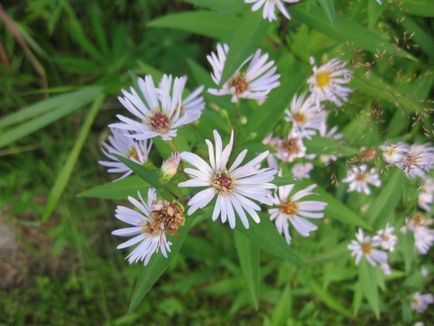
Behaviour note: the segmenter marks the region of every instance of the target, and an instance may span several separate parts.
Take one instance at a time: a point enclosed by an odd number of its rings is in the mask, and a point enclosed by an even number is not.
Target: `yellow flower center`
[[[364,173],[359,173],[358,175],[357,173],[356,179],[355,177],[356,181],[363,182],[365,183],[367,180],[367,175]]]
[[[132,160],[139,161],[139,156],[137,151],[135,147],[133,146],[132,146],[127,156],[128,156],[128,158]]]
[[[286,213],[284,214],[292,215],[296,214],[298,210],[298,207],[296,203],[292,201],[288,200],[282,204],[280,208],[282,212]]]
[[[369,243],[363,243],[361,247],[363,253],[366,254],[370,254],[370,252],[371,252],[373,248],[371,244]]]
[[[307,120],[305,115],[303,113],[299,112],[298,112],[293,115],[293,117],[294,121],[298,123],[299,124],[304,124],[306,121]]]
[[[322,72],[318,72],[315,77],[316,77],[317,85],[321,88],[323,88],[329,85],[331,77],[329,72],[325,71],[320,71]]]
[[[230,85],[235,88],[235,94],[239,95],[245,92],[248,88],[248,84],[246,80],[243,75],[240,75],[231,80]]]

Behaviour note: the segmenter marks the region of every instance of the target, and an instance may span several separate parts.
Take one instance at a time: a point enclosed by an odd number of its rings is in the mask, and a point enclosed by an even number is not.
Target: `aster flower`
[[[406,152],[403,158],[394,164],[399,168],[410,178],[417,178],[415,177],[425,178],[427,174],[434,166],[434,148],[428,144],[412,144]]]
[[[428,305],[433,304],[434,302],[434,296],[431,294],[421,294],[417,292],[412,296],[411,303],[411,308],[416,311],[420,313],[424,312],[428,307]]]
[[[388,224],[386,224],[385,228],[378,231],[377,232],[375,236],[373,238],[374,241],[379,244],[382,248],[383,249],[392,252],[394,251],[397,240],[397,237],[393,233],[394,228]]]
[[[304,93],[299,96],[295,95],[291,101],[290,108],[285,110],[286,115],[285,120],[292,123],[293,129],[305,137],[309,138],[319,132],[326,129],[326,125],[327,113],[317,106],[315,102],[311,97],[307,97],[306,93]]]
[[[123,163],[118,160],[113,154],[117,154],[125,157],[137,163],[142,165],[147,161],[149,152],[150,152],[152,145],[152,141],[148,140],[136,141],[124,134],[121,130],[115,129],[111,129],[111,134],[108,138],[108,141],[104,142],[101,149],[104,154],[110,161],[99,161],[98,163],[108,168],[107,173],[123,173],[117,180],[124,178],[133,173],[132,170]]]
[[[127,257],[130,264],[135,263],[140,261],[147,265],[152,256],[160,250],[162,254],[166,259],[170,250],[171,242],[167,240],[166,233],[175,233],[178,228],[184,224],[184,219],[182,215],[182,209],[175,202],[169,203],[161,201],[157,201],[156,190],[153,188],[149,188],[147,202],[144,201],[139,191],[138,194],[139,201],[131,196],[127,197],[129,201],[137,210],[122,206],[117,206],[115,215],[117,219],[132,226],[113,231],[111,234],[122,237],[132,237],[132,238],[118,245],[116,249],[122,249],[137,245]]]
[[[348,96],[352,91],[349,87],[343,86],[351,81],[352,72],[345,68],[345,63],[337,59],[332,59],[325,64],[319,67],[315,66],[314,60],[310,59],[313,66],[313,74],[307,81],[310,91],[318,106],[321,101],[332,101],[335,105],[340,106],[348,100]]]
[[[188,97],[183,102],[183,95],[187,77],[176,77],[173,81],[171,75],[164,75],[157,89],[155,86],[152,76],[148,75],[143,79],[138,77],[138,85],[140,89],[141,95],[131,86],[130,91],[122,90],[123,97],[117,97],[121,103],[138,121],[122,115],[116,115],[121,122],[110,125],[110,127],[116,128],[130,132],[126,135],[139,140],[148,139],[159,136],[164,140],[168,141],[175,137],[177,132],[177,128],[191,123],[199,118],[204,107],[204,101],[200,94],[204,88],[198,88]]]
[[[231,102],[238,102],[239,98],[246,99],[251,99],[256,100],[260,105],[264,102],[269,92],[280,85],[279,79],[280,75],[276,73],[277,69],[273,60],[268,62],[268,54],[262,54],[259,48],[253,56],[248,57],[229,80],[225,81],[221,89],[209,88],[208,92],[217,96],[232,95]],[[217,44],[217,53],[213,52],[207,56],[207,61],[211,64],[213,71],[211,74],[213,81],[218,85],[220,84],[229,48],[227,44]]]
[[[303,143],[303,137],[298,133],[293,131],[288,134],[287,139],[282,139],[277,137],[269,139],[268,145],[272,147],[276,151],[275,156],[284,162],[291,162],[298,158],[304,157],[306,153],[306,148]]]
[[[263,18],[271,22],[278,19],[275,12],[275,6],[288,20],[291,19],[290,15],[286,9],[283,3],[296,3],[300,0],[244,0],[245,3],[254,3],[253,8],[252,6],[252,11],[257,11],[264,5],[263,14]]]
[[[383,158],[386,163],[392,164],[396,164],[402,161],[404,157],[408,150],[408,145],[405,143],[387,143],[379,147],[383,153]]]
[[[349,187],[348,191],[350,192],[354,191],[359,192],[363,192],[367,195],[371,194],[370,193],[369,184],[378,187],[381,185],[381,182],[375,168],[372,168],[368,171],[367,165],[362,165],[358,166],[353,166],[348,172],[347,177],[342,181],[345,183],[349,183]]]
[[[291,171],[294,178],[294,179],[298,180],[303,179],[307,179],[310,177],[310,173],[313,169],[314,168],[312,163],[304,163],[306,164],[301,163],[297,163],[292,167]]]
[[[365,236],[363,230],[360,228],[356,234],[356,240],[354,240],[348,245],[348,249],[352,252],[351,253],[355,258],[356,266],[360,263],[362,257],[365,257],[369,264],[373,266],[382,264],[387,263],[388,256],[387,253],[381,250],[377,249],[379,243],[373,239],[369,236]]]
[[[240,166],[248,151],[244,149],[236,158],[234,162],[227,168],[233,146],[234,136],[232,131],[229,143],[223,150],[222,140],[218,132],[214,130],[215,147],[210,141],[206,140],[209,157],[209,164],[196,154],[188,152],[181,152],[180,158],[195,168],[185,168],[184,172],[189,175],[192,179],[180,183],[178,187],[207,187],[194,195],[188,202],[188,214],[190,215],[209,204],[213,198],[217,196],[212,216],[213,222],[220,217],[222,223],[228,221],[231,228],[235,228],[236,224],[235,214],[237,214],[245,228],[249,228],[249,222],[246,213],[257,223],[261,222],[257,212],[261,208],[254,201],[266,204],[271,204],[271,189],[275,187],[271,182],[277,171],[267,168],[259,168],[259,164],[266,158],[269,153],[264,152],[245,164]]]
[[[289,245],[291,242],[291,237],[289,231],[289,221],[297,232],[304,237],[308,237],[312,231],[316,230],[317,226],[306,219],[319,219],[324,217],[323,211],[327,205],[327,203],[320,201],[301,200],[302,198],[315,194],[311,191],[317,186],[314,184],[309,186],[297,192],[290,197],[290,194],[294,187],[294,184],[284,186],[280,186],[275,192],[273,199],[273,204],[278,207],[269,209],[270,219],[275,222],[278,232],[284,236]]]
[[[434,203],[434,180],[430,178],[427,178],[421,188],[422,192],[419,194],[418,199],[418,206],[422,209],[428,212],[430,212],[432,208],[432,204]]]

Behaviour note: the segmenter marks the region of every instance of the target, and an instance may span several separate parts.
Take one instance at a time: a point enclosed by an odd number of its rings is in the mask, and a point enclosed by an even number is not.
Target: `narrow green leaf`
[[[318,3],[321,7],[325,13],[331,24],[334,25],[336,24],[336,16],[334,4],[334,0],[317,0]]]
[[[145,265],[139,273],[131,299],[128,311],[130,313],[134,311],[152,287],[158,280],[168,267],[170,263],[176,256],[179,252],[184,242],[189,231],[193,225],[194,220],[196,217],[188,217],[185,224],[179,231],[176,237],[173,237],[169,240],[172,242],[171,251],[166,259],[160,252],[154,254],[146,267]]]
[[[282,326],[287,325],[287,322],[290,316],[291,309],[292,305],[292,300],[289,285],[286,285],[275,307],[272,312],[271,317],[271,325],[274,326]]]
[[[183,1],[192,4],[196,6],[210,9],[225,13],[234,13],[242,10],[246,8],[245,4],[241,1],[227,0],[217,0],[219,1],[211,0],[185,0]]]
[[[77,197],[92,198],[111,199],[118,200],[125,199],[129,196],[135,196],[139,190],[144,194],[149,187],[149,184],[147,183],[141,178],[137,176],[129,176],[129,177],[122,179],[118,181],[106,183],[92,188],[82,192],[77,195]]]
[[[69,180],[82,148],[91,128],[93,122],[104,100],[104,95],[100,95],[95,101],[89,111],[75,143],[71,151],[68,156],[66,161],[56,180],[56,181],[51,190],[47,200],[43,215],[41,219],[43,223],[48,219],[53,211]]]
[[[315,296],[325,304],[325,305],[346,317],[351,318],[352,316],[351,312],[346,309],[339,301],[335,296],[325,289],[322,288],[316,281],[312,280],[311,280],[308,285],[311,290]]]
[[[298,264],[302,264],[301,260],[289,246],[284,239],[278,232],[274,224],[270,221],[269,216],[265,213],[259,213],[261,220],[258,224],[252,221],[250,223],[249,229],[245,229],[239,221],[236,227],[236,229],[252,241],[258,247],[283,260]]]
[[[374,32],[367,29],[353,20],[348,19],[337,16],[335,25],[330,24],[321,12],[319,8],[310,7],[308,11],[304,10],[297,6],[291,10],[295,19],[306,24],[319,32],[324,34],[337,41],[342,42],[351,42],[357,47],[375,53],[379,51],[392,56],[398,56],[417,61],[410,53],[385,40],[379,35]]]
[[[228,38],[239,25],[241,21],[238,17],[223,15],[218,13],[206,11],[195,11],[193,12],[186,12],[175,14],[170,14],[154,20],[148,23],[147,26],[157,28],[169,28],[181,30],[209,37],[222,40],[228,40]]]
[[[251,241],[238,231],[234,231],[234,238],[235,242],[241,267],[251,295],[255,309],[258,309],[259,289],[259,250],[257,246]]]
[[[404,174],[398,169],[394,169],[388,182],[385,186],[383,186],[381,191],[371,204],[366,215],[367,215],[370,224],[377,228],[382,227],[387,219],[394,210],[400,200],[402,196],[402,192],[404,187],[405,179]]]
[[[248,13],[242,20],[236,29],[232,33],[232,37],[229,43],[229,50],[221,77],[220,83],[222,84],[228,80],[237,70],[240,66],[249,56],[253,54],[261,40],[263,39],[266,34],[269,25],[266,20],[263,19],[260,13]]]
[[[434,58],[434,43],[432,35],[423,27],[418,24],[415,19],[409,17],[405,17],[402,21],[402,26],[413,35],[412,39],[416,42],[425,53],[433,60]]]
[[[359,151],[355,148],[345,145],[339,142],[330,139],[317,136],[315,136],[310,139],[305,140],[305,145],[308,152],[318,154],[316,155],[327,154],[335,154],[344,157],[348,157],[356,155]]]
[[[434,6],[432,0],[403,0],[398,7],[403,13],[411,15],[426,17],[434,17]]]
[[[377,319],[379,319],[380,315],[379,299],[378,294],[378,287],[377,282],[376,271],[374,266],[370,266],[367,261],[363,258],[359,265],[359,278],[361,285],[363,294],[367,300],[369,305],[376,315]]]

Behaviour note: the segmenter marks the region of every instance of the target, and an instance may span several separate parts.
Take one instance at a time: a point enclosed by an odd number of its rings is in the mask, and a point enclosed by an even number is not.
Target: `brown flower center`
[[[227,172],[228,171],[224,170],[216,173],[213,179],[212,186],[219,192],[228,192],[232,190],[233,186],[233,181],[231,177]]]
[[[321,88],[323,88],[329,85],[331,77],[329,72],[325,71],[323,71],[318,73],[317,73],[315,77],[317,82],[317,85]]]
[[[370,161],[375,159],[377,153],[375,148],[374,148],[365,147],[360,150],[360,155],[359,153],[360,158],[360,162],[365,162]]]
[[[370,254],[373,248],[371,244],[369,243],[363,243],[361,247],[363,253],[366,254]]]
[[[364,173],[358,173],[355,178],[355,180],[361,182],[365,183],[367,180],[367,175]]]
[[[307,120],[305,115],[303,113],[299,112],[298,112],[293,115],[293,117],[294,121],[298,123],[299,124],[304,124],[306,121]]]
[[[289,138],[283,142],[283,146],[282,146],[287,152],[291,154],[295,154],[299,152],[300,150],[300,149],[297,138]]]
[[[175,201],[168,202],[166,201],[159,201],[154,205],[155,207],[151,211],[149,220],[146,223],[143,228],[144,232],[152,234],[163,231],[170,234],[175,235],[177,231],[180,227],[184,225],[185,221],[183,214],[183,210],[182,206]]]
[[[235,88],[235,94],[239,95],[245,92],[248,88],[248,84],[246,80],[243,75],[240,75],[231,80],[230,85],[230,86]]]
[[[166,115],[159,112],[155,112],[151,117],[150,120],[150,124],[153,129],[157,132],[162,133],[166,133],[169,131],[170,127],[170,121],[168,117]]]
[[[282,212],[286,213],[284,214],[292,215],[296,214],[298,210],[298,206],[295,202],[288,200],[282,204],[280,208]]]

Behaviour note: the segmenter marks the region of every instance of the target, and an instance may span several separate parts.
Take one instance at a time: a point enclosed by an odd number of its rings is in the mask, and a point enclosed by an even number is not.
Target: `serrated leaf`
[[[234,234],[234,238],[241,267],[243,273],[249,289],[255,309],[258,309],[259,287],[259,249],[254,243],[239,232],[235,230]]]
[[[100,185],[79,193],[76,197],[92,198],[111,199],[118,200],[125,199],[129,196],[135,196],[139,190],[144,194],[150,185],[141,178],[137,176],[130,176],[120,180]]]
[[[368,302],[369,305],[376,315],[378,320],[380,316],[380,310],[378,292],[378,287],[375,267],[369,265],[367,261],[363,258],[359,265],[359,278],[363,293]]]

